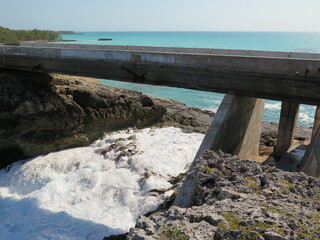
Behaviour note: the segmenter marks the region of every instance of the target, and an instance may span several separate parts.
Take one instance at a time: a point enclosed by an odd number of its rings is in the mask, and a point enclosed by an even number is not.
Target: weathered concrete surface
[[[220,105],[216,115],[202,143],[196,156],[197,159],[204,151],[209,149],[214,150],[219,150],[243,157],[247,157],[259,154],[259,148],[264,106],[264,100],[230,95],[226,95]]]
[[[165,53],[176,53],[209,54],[221,55],[240,56],[264,57],[290,58],[295,59],[320,59],[320,54],[314,53],[290,52],[265,51],[253,50],[227,49],[201,48],[174,47],[163,47],[149,46],[115,45],[103,45],[83,44],[65,43],[61,42],[57,43],[56,42],[36,41],[30,41],[26,42],[20,42],[18,46],[25,47],[41,47],[60,48],[77,49],[100,50],[106,50],[129,51],[158,52]]]
[[[280,157],[287,152],[290,147],[292,144],[295,132],[295,129],[299,111],[299,104],[296,103],[282,102],[278,132],[278,139],[276,146],[275,145],[273,156],[276,157]]]
[[[124,50],[88,49],[38,47],[34,48],[28,47],[2,46],[0,50],[0,66],[7,68],[21,69],[48,72],[60,72],[75,75],[83,75],[118,80],[179,87],[231,94],[235,95],[310,104],[318,104],[320,99],[320,76],[319,72],[320,66],[319,54],[297,54],[296,58],[291,57],[294,53],[265,52],[260,54],[245,55],[243,51],[231,51],[223,50],[212,53],[199,53],[200,49],[195,53],[169,52],[158,52],[140,50]]]
[[[209,128],[192,164],[189,171],[193,171],[192,169],[196,167],[197,160],[204,151],[209,149],[214,150],[219,150],[243,157],[246,157],[259,154],[259,149],[263,114],[264,104],[264,100],[260,99],[235,96],[231,95],[226,95],[221,103],[213,121]],[[192,174],[188,174],[175,200],[174,205],[181,207],[189,207],[193,201],[194,193],[196,190],[196,180]]]
[[[307,151],[304,156],[303,161],[300,167],[300,170],[308,175],[315,177],[320,177],[320,128],[318,128],[316,134],[315,134],[311,143],[308,147]]]

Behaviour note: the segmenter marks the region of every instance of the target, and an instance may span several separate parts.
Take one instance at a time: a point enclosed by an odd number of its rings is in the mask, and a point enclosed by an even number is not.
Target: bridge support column
[[[312,140],[312,141],[308,147],[303,159],[303,160],[300,166],[300,170],[308,175],[315,177],[320,177],[320,128],[318,128]]]
[[[196,188],[196,175],[191,171],[195,168],[196,161],[203,152],[208,149],[217,150],[221,150],[225,152],[245,158],[251,155],[258,155],[263,115],[264,105],[265,100],[261,99],[235,96],[231,95],[226,95],[223,100],[211,124],[199,149],[181,188],[179,193],[174,201],[174,205],[181,207],[188,207],[193,204],[194,193]]]
[[[273,156],[277,158],[282,156],[289,149],[292,144],[295,131],[296,124],[299,110],[299,104],[295,103],[287,102],[282,102],[282,106],[281,111],[279,125],[278,130],[277,143],[274,149],[274,151]]]
[[[212,123],[208,130],[202,143],[197,153],[196,157],[199,157],[206,149],[218,150],[245,158],[250,156],[259,154],[259,148],[263,115],[264,105],[265,100],[254,98],[242,97],[231,95],[226,95],[221,103]]]

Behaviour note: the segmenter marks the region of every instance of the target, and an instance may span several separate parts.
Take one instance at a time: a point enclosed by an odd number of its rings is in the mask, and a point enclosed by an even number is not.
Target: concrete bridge
[[[70,44],[37,42],[25,42],[17,46],[7,45],[0,45],[0,68],[47,72],[51,72],[94,77],[141,83],[179,87],[227,94],[223,100],[197,154],[198,157],[205,149],[221,150],[242,157],[258,154],[264,105],[264,99],[282,100],[282,106],[278,134],[278,141],[274,151],[274,156],[279,157],[289,149],[292,143],[300,103],[315,105],[320,105],[320,54],[306,53],[239,50],[191,48],[126,46],[94,45]],[[301,171],[316,177],[320,177],[320,132],[318,128],[320,121],[320,108],[317,109],[312,141],[301,165]],[[178,201],[177,206],[188,206],[188,195],[179,194],[184,200]]]

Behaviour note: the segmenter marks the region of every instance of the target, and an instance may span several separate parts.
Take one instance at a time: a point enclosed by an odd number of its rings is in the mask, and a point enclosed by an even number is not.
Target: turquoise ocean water
[[[320,33],[306,32],[84,32],[80,34],[68,35],[61,35],[64,40],[77,40],[78,43],[87,44],[131,45],[142,46],[156,46],[187,47],[210,48],[235,49],[256,50],[303,52],[311,52],[320,53]],[[101,80],[101,83],[111,86],[126,88],[143,92],[154,96],[168,98],[182,102],[189,106],[204,109],[216,111],[223,97],[222,94],[203,92],[185,89],[164,87],[129,83],[110,80]],[[277,101],[266,100],[264,120],[278,122],[280,113],[281,103]],[[299,114],[298,125],[312,126],[313,122],[315,107],[307,105],[301,105]],[[112,41],[98,41],[99,38],[112,38]]]

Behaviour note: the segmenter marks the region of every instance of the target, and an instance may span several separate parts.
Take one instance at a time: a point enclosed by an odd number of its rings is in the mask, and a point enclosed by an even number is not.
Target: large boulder
[[[52,75],[30,72],[1,70],[0,76],[0,168],[4,167],[14,161],[63,149],[88,145],[95,140],[103,136],[106,132],[131,126],[139,128],[153,125],[162,126],[175,126],[184,128],[190,131],[205,132],[213,116],[212,112],[187,107],[183,104],[164,99],[150,97],[139,92],[105,86],[95,82],[86,81],[79,78],[60,75]]]

